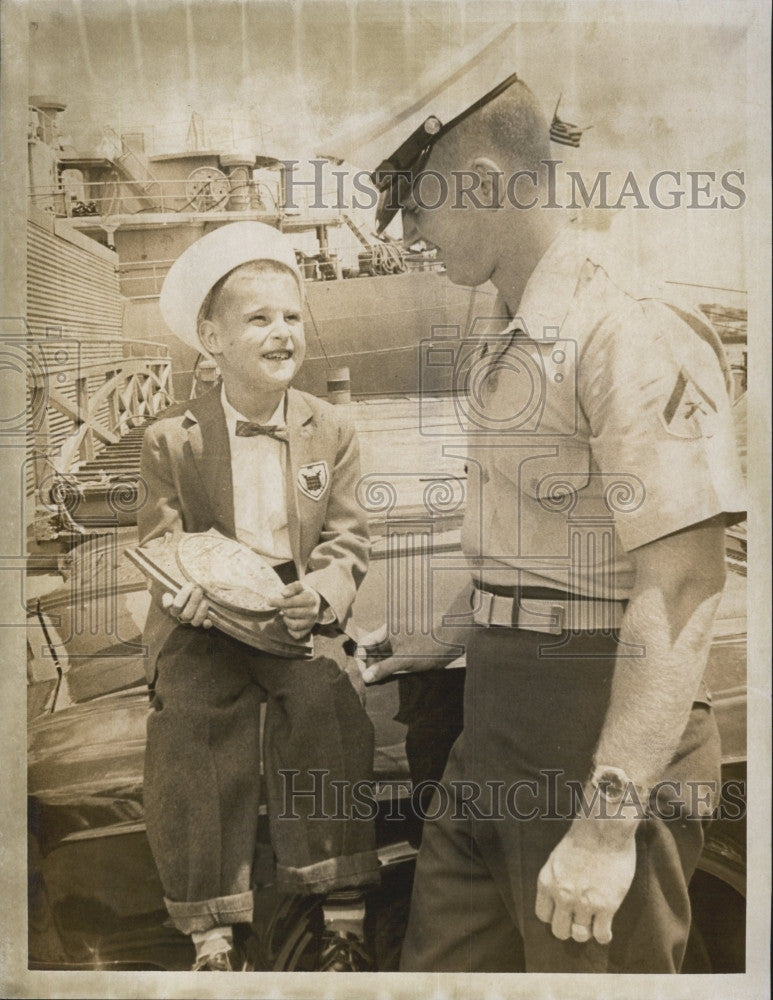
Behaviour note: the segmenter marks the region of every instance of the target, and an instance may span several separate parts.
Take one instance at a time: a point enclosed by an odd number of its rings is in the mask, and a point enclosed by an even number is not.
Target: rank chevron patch
[[[713,436],[716,428],[717,406],[709,395],[705,393],[690,375],[683,366],[679,371],[674,388],[661,415],[661,419],[668,433],[681,438],[694,439]]]

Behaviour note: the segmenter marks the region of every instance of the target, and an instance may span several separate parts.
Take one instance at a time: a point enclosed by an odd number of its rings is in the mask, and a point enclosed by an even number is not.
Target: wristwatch
[[[598,791],[605,801],[612,805],[618,805],[626,795],[630,796],[632,790],[642,807],[646,808],[649,792],[647,788],[634,782],[621,767],[600,764],[595,766],[589,783],[593,789]]]

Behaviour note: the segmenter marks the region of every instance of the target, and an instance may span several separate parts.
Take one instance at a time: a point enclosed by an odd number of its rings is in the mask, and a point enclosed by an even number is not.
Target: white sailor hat
[[[218,281],[237,267],[255,260],[272,260],[287,266],[294,273],[303,297],[304,283],[296,262],[295,252],[288,238],[276,229],[260,222],[246,221],[226,225],[209,232],[186,249],[173,264],[166,276],[160,294],[159,304],[163,320],[180,340],[200,351],[202,347],[198,335],[198,319],[200,310],[209,292]]]

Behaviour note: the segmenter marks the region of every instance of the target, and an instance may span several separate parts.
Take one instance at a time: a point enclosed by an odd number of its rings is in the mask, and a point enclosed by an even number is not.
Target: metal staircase
[[[126,478],[131,477],[139,477],[141,447],[145,431],[152,419],[133,427],[115,443],[106,445],[95,458],[82,464],[76,473],[69,474],[82,481],[97,481],[101,476]]]

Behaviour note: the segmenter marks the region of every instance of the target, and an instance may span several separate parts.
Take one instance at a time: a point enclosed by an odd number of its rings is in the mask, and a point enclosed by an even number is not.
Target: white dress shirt
[[[223,385],[221,396],[229,436],[236,539],[264,556],[273,565],[292,560],[287,513],[286,478],[287,444],[267,435],[236,437],[237,420],[248,420],[230,405]],[[284,413],[285,401],[284,396],[268,423],[285,427]]]

